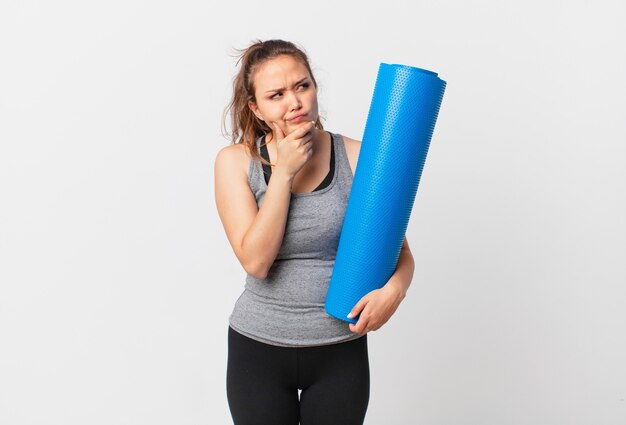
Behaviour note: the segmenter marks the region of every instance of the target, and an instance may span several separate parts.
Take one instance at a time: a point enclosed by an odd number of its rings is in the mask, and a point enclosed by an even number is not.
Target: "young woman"
[[[327,315],[324,305],[360,147],[359,141],[323,129],[318,112],[317,85],[306,54],[292,43],[282,40],[256,41],[241,53],[239,71],[234,80],[232,99],[225,111],[224,119],[230,114],[232,144],[221,149],[215,159],[215,192],[217,209],[228,239],[237,258],[246,272],[245,288],[229,317],[227,374],[226,379],[229,406],[235,424],[278,425],[350,425],[363,424],[368,404],[370,384],[367,332],[377,330],[387,322],[405,296],[413,275],[414,261],[405,237],[395,274],[382,288],[368,293],[352,308],[351,317],[361,316],[355,325]]]

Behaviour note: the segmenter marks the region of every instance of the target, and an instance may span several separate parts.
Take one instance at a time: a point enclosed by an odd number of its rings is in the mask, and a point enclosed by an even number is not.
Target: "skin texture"
[[[251,111],[274,130],[265,137],[272,167],[272,178],[268,187],[263,204],[259,210],[247,183],[247,171],[250,158],[246,155],[243,145],[233,145],[222,148],[215,160],[215,185],[216,203],[229,240],[239,260],[248,273],[263,278],[276,256],[282,242],[291,192],[309,192],[319,185],[328,172],[330,144],[330,138],[325,131],[319,131],[312,125],[318,118],[317,91],[305,65],[290,56],[280,56],[264,62],[252,76],[255,96],[248,104]],[[378,330],[389,320],[405,297],[414,273],[414,260],[405,237],[395,272],[384,286],[365,295],[353,308],[349,317],[361,316],[356,324],[348,324],[351,331],[360,334]],[[352,173],[355,173],[361,142],[343,135]],[[295,115],[305,114],[300,120],[292,120]]]

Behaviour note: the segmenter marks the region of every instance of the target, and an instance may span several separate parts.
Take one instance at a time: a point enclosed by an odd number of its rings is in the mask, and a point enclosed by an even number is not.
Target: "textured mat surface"
[[[434,72],[404,65],[380,63],[356,169],[339,242],[335,263],[328,290],[325,307],[327,313],[346,322],[357,323],[358,317],[348,320],[347,315],[358,301],[366,294],[385,285],[395,270],[413,206],[420,179],[446,85]]]

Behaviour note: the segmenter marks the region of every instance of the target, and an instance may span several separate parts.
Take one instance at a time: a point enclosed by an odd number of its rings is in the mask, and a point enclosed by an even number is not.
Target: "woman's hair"
[[[259,159],[262,163],[269,164],[259,154],[254,143],[258,137],[268,133],[272,130],[265,122],[260,120],[250,109],[248,105],[249,99],[256,103],[254,81],[254,74],[262,64],[268,60],[281,55],[289,55],[298,60],[307,68],[316,89],[317,83],[313,75],[307,56],[304,51],[291,42],[277,39],[264,41],[256,40],[246,49],[234,49],[239,53],[237,63],[241,63],[239,70],[233,80],[233,91],[232,98],[224,111],[222,123],[222,130],[224,135],[232,140],[232,144],[243,143],[251,155]],[[230,115],[232,128],[229,133],[226,129],[226,117]],[[315,124],[318,129],[323,129],[319,116]]]

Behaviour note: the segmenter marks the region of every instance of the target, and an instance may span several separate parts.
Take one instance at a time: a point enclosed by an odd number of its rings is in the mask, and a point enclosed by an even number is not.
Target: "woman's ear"
[[[264,121],[258,110],[256,103],[251,100],[248,101],[248,106],[254,114],[259,120]]]

